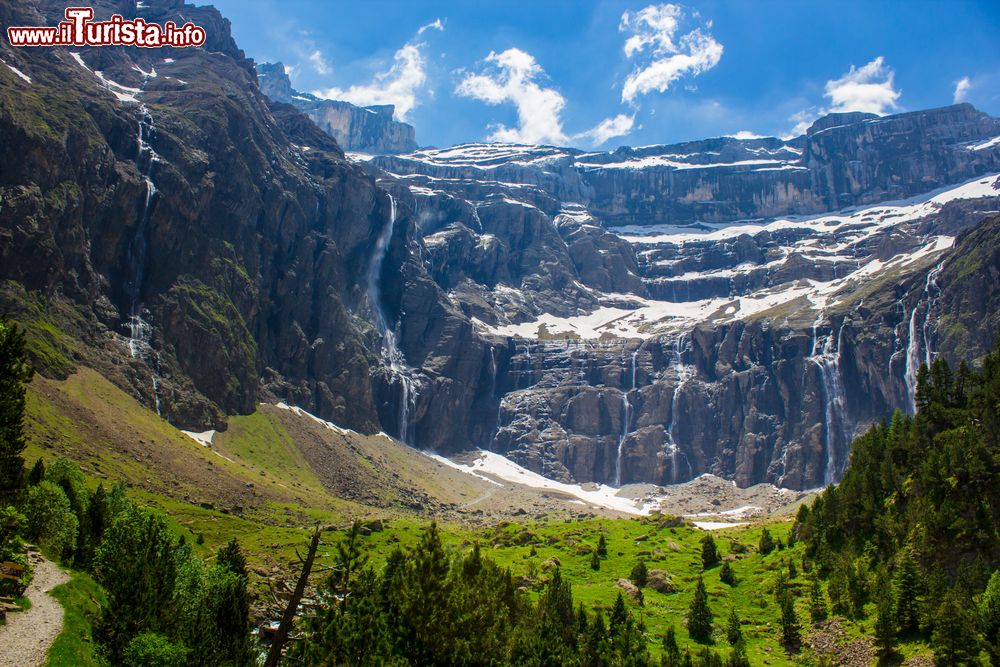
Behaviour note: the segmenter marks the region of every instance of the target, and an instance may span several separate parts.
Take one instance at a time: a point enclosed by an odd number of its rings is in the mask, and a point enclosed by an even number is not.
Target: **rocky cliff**
[[[290,80],[281,63],[263,63],[256,66],[261,90],[273,101],[290,104],[298,109],[337,141],[344,150],[372,154],[388,154],[409,152],[416,149],[415,131],[411,125],[393,120],[394,105],[381,105],[361,107],[344,101],[321,99],[309,93],[302,93],[292,89]]]
[[[99,2],[98,15],[139,13],[151,21],[189,18],[211,28],[205,49],[0,49],[0,309],[29,328],[36,362],[49,374],[66,374],[76,364],[91,365],[174,423],[195,430],[224,425],[224,416],[279,399],[361,432],[385,431],[411,444],[446,452],[484,446],[536,470],[566,481],[671,483],[710,471],[746,484],[764,480],[805,489],[836,480],[847,460],[850,437],[897,408],[910,409],[918,365],[938,355],[975,360],[997,326],[997,221],[979,224],[999,210],[1000,122],[965,105],[877,119],[861,115],[828,116],[798,139],[721,139],[601,153],[537,146],[474,145],[372,158],[342,151],[390,134],[354,128],[345,139],[304,112],[286,82],[270,101],[260,90],[257,71],[229,36],[228,23],[213,9],[157,0],[147,3]],[[48,2],[0,2],[0,23],[53,25],[63,6]]]

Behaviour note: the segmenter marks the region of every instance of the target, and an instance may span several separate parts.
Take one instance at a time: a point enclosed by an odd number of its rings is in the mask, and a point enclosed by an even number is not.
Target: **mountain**
[[[302,93],[292,89],[290,80],[282,63],[261,63],[256,66],[260,88],[272,101],[292,105],[307,116],[319,127],[333,137],[345,151],[377,154],[410,152],[416,149],[415,130],[411,125],[393,120],[394,105],[381,105],[361,107],[342,101],[321,99],[309,93]]]
[[[981,222],[999,210],[1000,121],[965,105],[879,118],[856,114],[827,116],[797,139],[720,139],[601,153],[542,146],[476,145],[412,151],[412,136],[388,114],[295,98],[280,66],[257,67],[238,49],[218,11],[165,0],[136,5],[126,1],[96,3],[97,16],[138,13],[149,21],[191,20],[210,29],[204,49],[0,49],[0,311],[28,328],[35,362],[48,377],[64,377],[89,366],[179,427],[196,432],[227,427],[227,416],[253,414],[260,404],[283,402],[364,434],[383,431],[407,444],[448,454],[483,447],[563,483],[681,482],[710,471],[745,486],[764,481],[806,490],[837,479],[846,464],[850,437],[899,408],[910,409],[918,364],[939,354],[973,360],[985,352],[996,328],[997,235]],[[63,7],[47,1],[0,4],[0,21],[8,25],[52,25]],[[409,153],[374,157],[357,153],[388,152],[391,145]]]

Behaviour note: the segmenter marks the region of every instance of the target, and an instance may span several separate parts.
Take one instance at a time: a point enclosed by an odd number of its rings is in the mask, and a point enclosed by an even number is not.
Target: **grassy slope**
[[[53,589],[52,594],[65,608],[64,629],[56,639],[49,651],[47,663],[47,667],[103,667],[106,663],[95,654],[95,645],[92,638],[93,627],[99,615],[101,606],[106,603],[103,589],[86,574],[73,571],[71,580]]]
[[[428,519],[397,507],[390,496],[380,507],[336,497],[338,476],[360,476],[360,487],[375,489],[377,496],[403,493],[396,487],[409,485],[431,496],[454,502],[477,492],[463,477],[385,438],[345,437],[290,412],[266,406],[253,415],[232,418],[228,432],[216,435],[213,451],[195,443],[95,373],[82,368],[63,382],[37,378],[29,390],[28,428],[31,444],[25,458],[66,456],[79,462],[93,482],[126,480],[136,501],[164,510],[177,532],[205,539],[196,549],[204,557],[235,536],[240,539],[256,572],[285,575],[313,522],[342,526],[357,517],[388,517],[387,529],[365,538],[373,564],[379,566],[394,546],[413,544]],[[484,529],[450,522],[442,527],[446,544],[456,552],[479,540],[488,555],[520,576],[544,580],[547,562],[557,560],[574,585],[574,595],[587,606],[610,608],[618,591],[614,583],[627,576],[640,557],[652,568],[666,570],[679,592],[665,595],[647,588],[644,608],[630,603],[647,624],[655,652],[665,629],[674,624],[682,646],[689,640],[682,624],[701,567],[699,541],[705,533],[689,527],[661,528],[651,519],[524,519]],[[796,603],[800,620],[808,626],[807,581],[802,574],[800,550],[792,549],[762,557],[755,551],[760,525],[714,533],[721,552],[728,555],[730,538],[752,548],[732,563],[739,583],[733,589],[719,581],[718,567],[704,574],[718,628],[716,648],[728,651],[723,629],[731,605],[739,612],[752,664],[793,664],[807,656],[789,657],[778,643],[779,611],[771,592],[776,568],[791,557],[800,571],[792,584],[803,593]],[[77,575],[59,598],[77,616],[56,645],[69,662],[51,664],[92,664],[72,653],[84,646],[86,611],[97,594],[92,581]],[[602,532],[607,539],[609,555],[598,572],[589,569],[590,553]],[[849,638],[871,630],[872,618],[844,624]],[[321,549],[321,562],[328,562],[337,538],[331,533]],[[773,523],[772,533],[787,540],[790,522]],[[326,455],[334,461],[333,470],[324,470],[319,463]],[[908,655],[925,650],[921,644],[904,647]],[[231,510],[237,503],[245,503],[239,516]]]

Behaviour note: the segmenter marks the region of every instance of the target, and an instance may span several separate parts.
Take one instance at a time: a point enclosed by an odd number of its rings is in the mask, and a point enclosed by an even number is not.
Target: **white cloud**
[[[953,96],[953,101],[955,104],[965,101],[967,93],[972,86],[970,78],[966,76],[957,81]]]
[[[730,135],[725,135],[728,137],[740,140],[749,140],[765,138],[763,135],[759,135],[748,130],[742,130]]]
[[[720,62],[724,48],[707,30],[711,28],[711,23],[706,24],[705,29],[699,27],[678,36],[684,14],[681,6],[670,4],[648,6],[634,13],[626,11],[622,14],[619,30],[633,33],[625,42],[624,49],[625,57],[641,59],[641,64],[629,74],[623,86],[621,97],[622,101],[632,103],[636,97],[653,91],[664,92],[677,80],[686,75],[696,76],[715,67]]]
[[[432,22],[420,27],[417,32],[418,35],[422,35],[426,31],[430,29],[435,29],[439,31],[444,31],[444,24],[440,18],[437,18]]]
[[[538,79],[544,77],[544,72],[531,54],[516,48],[511,48],[501,53],[490,52],[485,61],[496,67],[492,73],[466,74],[454,91],[459,95],[479,100],[492,105],[511,103],[516,106],[518,118],[518,127],[512,129],[498,123],[487,140],[516,143],[565,143],[567,138],[562,129],[561,113],[565,105],[565,99],[556,89],[539,86]]]
[[[424,43],[411,41],[395,52],[392,66],[387,70],[377,73],[371,83],[353,85],[345,89],[334,86],[329,88],[313,91],[314,95],[321,98],[347,101],[362,106],[394,104],[396,120],[405,121],[409,112],[419,104],[418,93],[427,81],[426,62],[423,52]],[[418,29],[418,35],[431,28],[444,30],[442,20],[438,19],[432,23]]]
[[[788,133],[781,136],[782,140],[788,140],[803,135],[812,124],[819,116],[821,112],[825,114],[825,110],[818,111],[816,107],[812,107],[798,112],[792,115],[788,120],[795,124]]]
[[[884,57],[880,56],[860,68],[856,68],[852,65],[849,72],[838,79],[827,81],[824,95],[831,100],[832,106],[828,112],[845,112],[858,111],[884,115],[898,108],[897,101],[901,94],[894,86],[894,70],[884,64]]]
[[[319,49],[315,49],[308,57],[309,60],[314,70],[319,74],[325,76],[331,74],[331,69],[328,63],[322,53]]]
[[[635,115],[629,116],[623,114],[619,114],[612,118],[606,118],[592,128],[574,136],[575,139],[580,139],[589,140],[592,146],[599,146],[612,138],[626,135],[631,132],[634,125]]]

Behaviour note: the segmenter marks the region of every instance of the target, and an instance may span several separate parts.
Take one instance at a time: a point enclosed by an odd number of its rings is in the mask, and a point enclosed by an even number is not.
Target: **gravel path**
[[[61,605],[48,593],[55,587],[69,580],[69,576],[51,562],[33,553],[31,557],[35,577],[25,593],[33,605],[28,611],[8,613],[5,626],[0,627],[0,667],[39,667],[44,665],[49,648],[62,628],[64,611]]]

